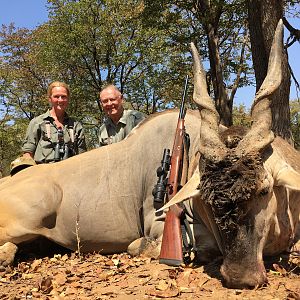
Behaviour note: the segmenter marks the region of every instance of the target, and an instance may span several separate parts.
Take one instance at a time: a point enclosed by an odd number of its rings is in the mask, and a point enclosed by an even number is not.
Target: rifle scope
[[[157,168],[157,173],[158,179],[157,183],[154,187],[152,194],[154,197],[154,201],[159,203],[163,202],[165,197],[167,184],[167,175],[170,168],[170,150],[168,149],[164,149],[163,157],[161,162],[161,166]]]

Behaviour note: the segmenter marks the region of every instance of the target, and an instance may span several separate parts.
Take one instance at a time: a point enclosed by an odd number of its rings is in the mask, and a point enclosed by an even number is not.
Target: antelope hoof
[[[6,267],[7,266],[12,264],[14,260],[16,252],[17,252],[18,248],[16,245],[10,242],[8,242],[1,246],[0,247],[0,266]]]

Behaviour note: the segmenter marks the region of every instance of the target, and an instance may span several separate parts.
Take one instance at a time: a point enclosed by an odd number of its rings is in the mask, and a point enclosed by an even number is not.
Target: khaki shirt
[[[32,119],[29,124],[23,144],[22,149],[23,152],[29,152],[34,154],[34,160],[38,163],[43,163],[54,162],[55,147],[58,142],[58,129],[49,111]],[[77,121],[65,114],[65,117],[63,123],[64,144],[68,146],[69,152],[69,156],[79,154],[86,151],[86,146],[84,132],[81,123]],[[72,131],[74,136],[74,142],[72,142]]]
[[[133,128],[145,118],[144,114],[140,112],[132,110],[124,110],[122,116],[117,124],[116,124],[108,117],[105,119],[98,132],[99,144],[101,146],[103,146],[121,141],[128,135]]]

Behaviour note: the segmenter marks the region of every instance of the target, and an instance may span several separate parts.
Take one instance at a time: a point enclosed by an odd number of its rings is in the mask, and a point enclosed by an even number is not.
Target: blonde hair
[[[48,87],[47,92],[47,96],[50,98],[52,94],[52,89],[55,87],[64,87],[66,90],[69,98],[70,96],[70,89],[68,85],[66,83],[58,81],[55,81],[51,83]]]

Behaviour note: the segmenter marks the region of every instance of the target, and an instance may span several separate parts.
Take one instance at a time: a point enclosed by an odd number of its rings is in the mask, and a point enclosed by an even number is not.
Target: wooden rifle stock
[[[173,266],[180,266],[183,262],[182,238],[181,231],[181,223],[180,219],[182,210],[178,205],[173,205],[166,214],[163,235],[159,260],[159,262],[165,264]]]
[[[166,214],[159,261],[161,263],[173,266],[180,266],[183,262],[182,238],[181,229],[181,217],[183,210],[179,205],[175,204],[170,207]],[[167,187],[166,202],[170,201],[175,194],[177,193],[179,184],[183,160],[183,152],[185,131],[184,120],[184,103],[188,77],[187,75],[186,79],[182,101],[173,145],[171,157],[171,167],[170,169]]]

